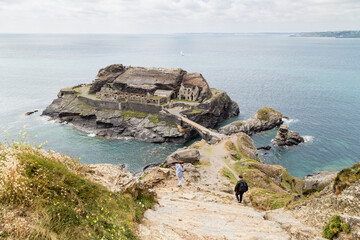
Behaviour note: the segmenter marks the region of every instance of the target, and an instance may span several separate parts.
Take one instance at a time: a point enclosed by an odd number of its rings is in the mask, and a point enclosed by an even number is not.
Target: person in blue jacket
[[[176,176],[177,176],[179,180],[178,187],[182,187],[182,184],[184,180],[183,177],[183,173],[185,169],[184,168],[184,162],[182,161],[178,162],[180,163],[176,163]]]

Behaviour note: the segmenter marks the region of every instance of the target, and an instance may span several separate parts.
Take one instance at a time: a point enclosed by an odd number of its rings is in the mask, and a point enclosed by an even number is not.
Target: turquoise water
[[[289,124],[290,129],[297,131],[310,140],[304,144],[286,149],[273,149],[266,154],[260,153],[261,158],[267,163],[284,165],[292,175],[301,177],[317,171],[334,171],[350,166],[359,160],[360,79],[360,39],[308,38],[292,38],[279,34],[191,34],[169,35],[9,35],[1,34],[0,39],[0,136],[4,137],[3,130],[8,130],[13,136],[26,125],[30,134],[37,137],[38,142],[49,141],[45,147],[76,157],[80,157],[84,163],[126,163],[129,170],[137,171],[147,163],[161,161],[178,146],[141,143],[133,140],[110,140],[92,137],[69,126],[50,122],[36,114],[26,117],[24,113],[36,108],[42,111],[55,97],[60,88],[92,81],[100,68],[115,63],[138,66],[180,67],[189,71],[201,72],[212,87],[223,89],[239,104],[241,113],[238,119],[247,119],[258,109],[265,105],[276,109],[292,119]],[[276,130],[252,136],[257,146],[268,145],[277,132]]]

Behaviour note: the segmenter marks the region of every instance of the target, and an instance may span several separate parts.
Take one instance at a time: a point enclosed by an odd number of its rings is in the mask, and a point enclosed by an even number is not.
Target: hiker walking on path
[[[237,200],[240,204],[242,201],[243,194],[248,190],[248,186],[246,182],[240,174],[239,176],[239,180],[236,185],[234,191],[235,191],[235,195],[237,199]]]
[[[184,167],[184,162],[180,161],[182,162],[176,163],[176,175],[179,179],[178,187],[182,187],[182,184],[184,180],[183,177],[183,171],[185,170]]]

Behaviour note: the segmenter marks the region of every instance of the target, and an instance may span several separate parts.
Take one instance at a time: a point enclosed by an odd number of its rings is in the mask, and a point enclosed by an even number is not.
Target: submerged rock
[[[274,144],[280,146],[288,146],[297,145],[304,142],[304,140],[297,131],[289,131],[287,125],[281,125],[278,131],[276,136],[273,141]]]
[[[274,109],[266,107],[263,107],[256,112],[252,117],[245,121],[235,121],[219,129],[220,133],[228,135],[239,132],[243,132],[249,135],[255,134],[255,133],[272,129],[278,126],[283,123],[282,118],[282,114]]]
[[[257,148],[257,150],[270,150],[271,148],[271,146],[269,145],[265,146],[262,146]]]
[[[32,111],[26,112],[25,115],[28,116],[33,114],[39,111],[37,110],[39,109],[35,109]]]

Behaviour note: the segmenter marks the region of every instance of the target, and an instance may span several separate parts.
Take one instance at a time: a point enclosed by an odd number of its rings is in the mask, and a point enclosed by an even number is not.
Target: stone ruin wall
[[[184,99],[188,101],[198,101],[199,99],[200,94],[200,90],[198,86],[192,87],[194,86],[190,86],[186,87],[183,85],[181,85],[181,86],[178,93],[178,99],[180,100]]]

